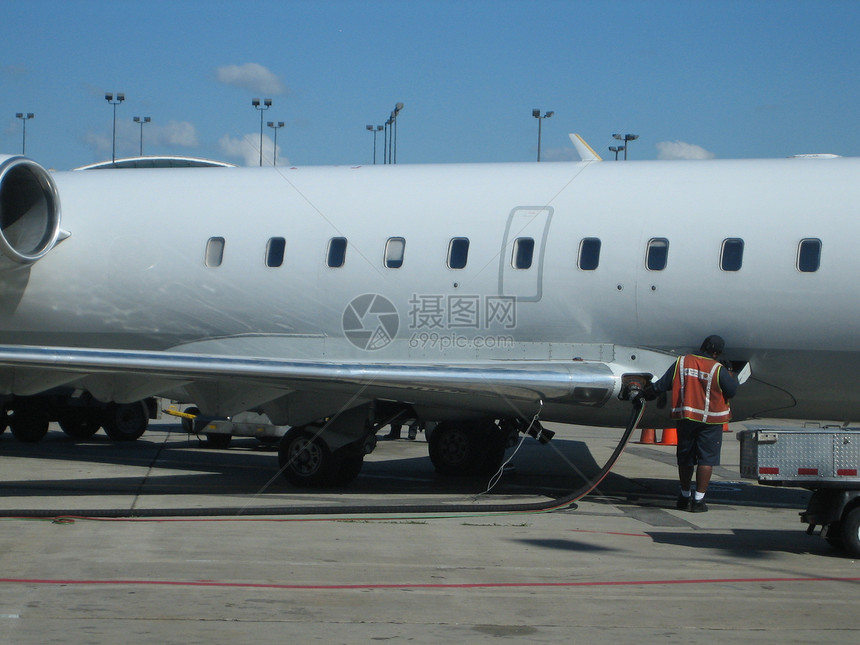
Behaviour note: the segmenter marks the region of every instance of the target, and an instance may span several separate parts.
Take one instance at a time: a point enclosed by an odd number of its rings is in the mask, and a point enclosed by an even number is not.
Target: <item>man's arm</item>
[[[735,395],[738,385],[737,379],[729,369],[723,365],[721,365],[718,371],[718,381],[721,390],[726,399],[730,399]]]
[[[671,390],[673,385],[675,369],[677,365],[677,361],[669,366],[669,367],[662,377],[657,381],[652,383],[653,392],[657,394]]]

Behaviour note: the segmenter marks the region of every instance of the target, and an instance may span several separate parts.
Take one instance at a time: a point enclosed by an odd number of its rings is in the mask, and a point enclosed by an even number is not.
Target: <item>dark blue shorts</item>
[[[723,424],[708,424],[684,419],[678,421],[677,428],[678,435],[677,456],[677,462],[679,466],[693,466],[697,465],[716,466],[720,464],[720,458],[723,430]]]

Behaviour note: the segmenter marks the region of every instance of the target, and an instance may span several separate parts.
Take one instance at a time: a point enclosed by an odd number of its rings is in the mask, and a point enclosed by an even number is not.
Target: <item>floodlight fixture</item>
[[[383,131],[384,127],[383,125],[366,125],[366,130],[373,134],[373,164],[375,165],[377,162],[377,136],[378,132]]]
[[[393,146],[393,162],[392,160],[391,151],[389,154],[389,161],[397,164],[397,118],[400,112],[404,107],[404,103],[400,102],[397,102],[394,109],[391,114],[392,128],[392,135],[389,144]]]
[[[613,134],[612,137],[620,141],[624,141],[625,145],[623,146],[624,152],[624,160],[627,160],[627,153],[628,143],[635,140],[639,138],[639,134]]]
[[[134,116],[132,120],[140,125],[140,139],[139,156],[143,157],[143,127],[145,123],[151,123],[151,117],[147,116],[142,117],[138,116]]]
[[[536,108],[532,112],[532,116],[538,120],[538,138],[537,161],[540,162],[541,158],[541,145],[542,131],[541,126],[544,119],[552,117],[554,115],[554,111],[548,111],[541,115],[541,110]]]
[[[278,129],[282,128],[285,125],[283,121],[273,122],[275,121],[270,121],[266,123],[268,127],[273,128],[274,132],[274,139],[273,162],[273,166],[277,166],[277,137]]]
[[[22,155],[25,155],[26,147],[26,124],[27,120],[34,118],[34,113],[16,113],[16,118],[22,119]]]
[[[117,93],[114,100],[114,93],[106,92],[105,97],[106,101],[113,106],[113,124],[112,147],[112,163],[115,163],[116,155],[116,106],[124,101],[125,97],[124,93]]]
[[[251,102],[255,109],[260,110],[260,135],[259,158],[259,164],[262,168],[263,154],[263,112],[271,107],[272,103],[272,98],[263,98],[263,102],[262,106],[260,98],[253,98]]]

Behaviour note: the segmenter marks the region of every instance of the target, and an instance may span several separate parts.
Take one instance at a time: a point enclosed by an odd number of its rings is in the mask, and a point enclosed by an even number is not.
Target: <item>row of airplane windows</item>
[[[797,270],[805,273],[818,271],[820,264],[822,243],[819,239],[807,238],[798,242],[796,265]],[[722,271],[731,272],[739,271],[743,265],[744,240],[740,238],[727,238],[722,241],[719,266]],[[645,265],[649,271],[663,271],[668,265],[669,242],[668,238],[653,238],[646,244]],[[579,242],[577,265],[581,271],[594,271],[599,267],[601,244],[600,238],[586,237]],[[515,240],[512,248],[511,265],[514,269],[527,270],[531,268],[534,257],[535,243],[533,238],[522,237]],[[452,269],[464,269],[468,260],[469,238],[455,237],[450,240],[448,247],[447,266]],[[405,239],[401,237],[390,237],[386,243],[382,262],[386,268],[397,269],[403,265],[405,250]],[[331,268],[341,268],[346,262],[347,238],[335,237],[329,240],[326,256],[326,265]],[[266,249],[265,262],[268,267],[276,268],[283,264],[286,248],[286,240],[282,237],[274,237],[269,239]],[[222,265],[226,240],[222,237],[213,237],[208,240],[205,257],[206,267],[216,267]]]

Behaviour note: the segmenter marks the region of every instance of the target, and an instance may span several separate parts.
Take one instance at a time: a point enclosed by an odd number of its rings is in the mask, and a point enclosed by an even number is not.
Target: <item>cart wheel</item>
[[[198,419],[201,411],[196,407],[191,407],[185,408],[184,412],[196,417],[192,419],[185,417],[180,418],[183,430],[186,434],[195,434],[199,429]]]
[[[860,507],[856,507],[844,515],[841,525],[842,543],[847,552],[854,557],[860,557]]]

